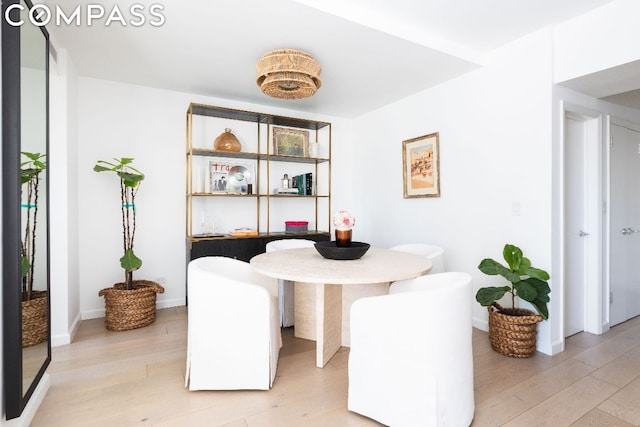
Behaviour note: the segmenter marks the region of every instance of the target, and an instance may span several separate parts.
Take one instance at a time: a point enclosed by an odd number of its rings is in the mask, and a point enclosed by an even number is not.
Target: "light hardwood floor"
[[[291,328],[283,330],[284,346],[281,350],[276,381],[271,391],[187,391],[184,386],[186,339],[186,307],[159,310],[155,324],[138,330],[113,333],[105,330],[102,318],[83,322],[73,343],[53,349],[53,360],[50,367],[51,387],[32,423],[32,427],[49,426],[223,426],[227,427],[264,426],[376,426],[380,424],[346,410],[348,348],[342,348],[323,370],[315,367],[315,342],[293,338]],[[472,426],[640,426],[640,318],[635,318],[600,336],[582,333],[569,338],[564,352],[552,357],[538,353],[530,359],[507,358],[491,351],[486,332],[474,330],[475,416]]]

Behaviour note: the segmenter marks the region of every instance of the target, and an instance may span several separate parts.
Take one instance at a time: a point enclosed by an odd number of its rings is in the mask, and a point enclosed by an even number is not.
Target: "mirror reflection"
[[[29,8],[26,3],[20,2],[24,7],[21,18],[25,21],[20,28],[20,58],[21,151],[21,265],[22,325],[23,395],[27,393],[32,383],[48,356],[48,300],[47,187],[46,176],[47,154],[47,41],[41,29],[33,25],[27,16]]]

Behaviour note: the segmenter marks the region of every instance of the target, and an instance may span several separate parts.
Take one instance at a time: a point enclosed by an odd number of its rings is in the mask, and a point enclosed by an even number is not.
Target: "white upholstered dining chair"
[[[281,316],[281,325],[285,327],[294,326],[294,316],[295,298],[294,283],[296,282],[280,279],[278,280],[279,292],[279,305]],[[266,252],[269,252],[278,250],[302,248],[309,247],[314,247],[315,241],[304,239],[281,239],[268,242],[266,245]]]
[[[247,262],[225,257],[202,257],[191,261],[188,266],[187,284],[188,288],[188,334],[185,385],[191,390],[222,390],[255,389],[267,390],[272,386],[276,373],[279,351],[282,346],[277,295],[277,280],[257,273]]]
[[[474,395],[472,341],[472,296],[471,276],[465,273],[449,272],[425,275],[414,279],[393,282],[387,295],[361,298],[353,303],[350,316],[351,344],[348,366],[348,409],[390,426],[470,426],[474,412]]]
[[[444,249],[436,245],[421,243],[411,243],[407,244],[403,244],[394,246],[389,249],[394,250],[425,256],[431,260],[432,264],[432,268],[429,273],[432,274],[445,272],[444,253]]]

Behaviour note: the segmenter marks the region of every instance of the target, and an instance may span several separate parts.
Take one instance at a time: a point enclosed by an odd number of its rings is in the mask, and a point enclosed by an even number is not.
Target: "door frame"
[[[585,218],[584,222],[586,230],[590,233],[585,250],[586,279],[584,308],[585,314],[584,331],[600,335],[608,329],[608,311],[605,312],[605,290],[604,281],[605,277],[604,237],[605,225],[603,207],[604,178],[608,176],[608,169],[603,168],[608,160],[608,150],[603,150],[604,133],[608,134],[608,122],[601,112],[562,101],[561,106],[559,161],[558,187],[559,217],[556,223],[557,231],[554,245],[559,259],[555,276],[560,278],[561,288],[559,304],[562,315],[558,326],[562,349],[564,349],[564,314],[565,299],[564,276],[566,272],[564,250],[566,244],[564,236],[565,230],[565,158],[565,118],[569,117],[584,122],[586,143],[585,152],[585,170],[596,172],[587,175],[585,185]],[[607,126],[602,126],[606,121]]]

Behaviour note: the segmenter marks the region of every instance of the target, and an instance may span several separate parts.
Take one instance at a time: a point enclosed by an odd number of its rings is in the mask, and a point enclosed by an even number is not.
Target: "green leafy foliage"
[[[21,184],[25,184],[30,182],[34,180],[40,173],[46,169],[46,164],[44,159],[46,155],[41,153],[21,152],[22,155],[28,158],[28,160],[21,163]]]
[[[99,159],[94,167],[94,171],[99,172],[103,172],[110,171],[116,173],[123,182],[125,186],[133,188],[138,186],[138,185],[145,177],[143,173],[131,165],[134,159],[132,158],[123,157],[119,159],[113,158],[114,162],[110,162]]]
[[[121,266],[124,270],[129,271],[134,271],[139,269],[142,265],[141,259],[137,257],[134,253],[133,249],[128,249],[120,259]]]
[[[550,288],[547,282],[550,277],[546,271],[533,267],[530,260],[523,256],[521,249],[514,245],[506,244],[503,251],[503,257],[508,267],[490,258],[483,259],[478,266],[479,270],[488,275],[499,275],[511,282],[511,286],[480,288],[476,294],[476,300],[483,306],[489,306],[501,299],[508,291],[512,296],[512,308],[514,308],[516,296],[531,303],[545,320],[548,319],[548,307]]]
[[[476,295],[476,299],[483,306],[487,306],[491,305],[495,301],[501,299],[506,293],[511,291],[511,287],[507,286],[502,287],[487,287],[479,289]]]
[[[31,265],[28,256],[21,256],[21,277],[26,277],[29,273]]]

